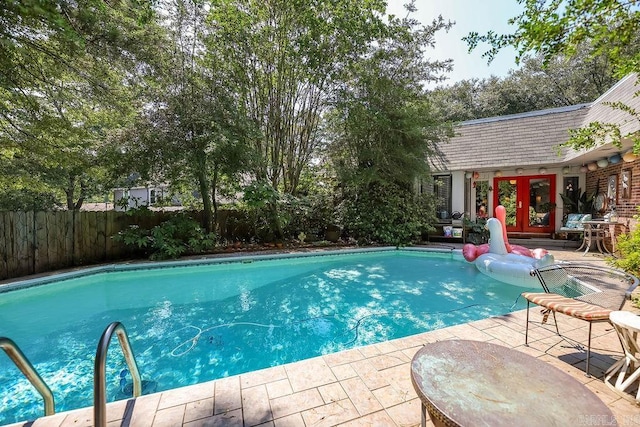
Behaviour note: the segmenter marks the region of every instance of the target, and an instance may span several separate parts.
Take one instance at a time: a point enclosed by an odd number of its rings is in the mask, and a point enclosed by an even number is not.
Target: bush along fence
[[[41,273],[53,270],[91,264],[137,256],[133,250],[114,240],[112,236],[133,224],[151,228],[166,219],[168,214],[158,213],[138,217],[115,211],[91,212],[65,211],[52,211],[50,212],[0,212],[0,280]]]

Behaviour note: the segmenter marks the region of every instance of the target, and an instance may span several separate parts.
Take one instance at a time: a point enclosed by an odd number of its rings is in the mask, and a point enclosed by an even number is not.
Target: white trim
[[[554,114],[569,112],[590,107],[595,103],[584,103],[570,106],[558,107],[547,109],[507,115],[465,121],[460,123],[459,126],[463,126],[488,123],[516,119]]]
[[[615,90],[621,85],[631,78],[636,78],[638,77],[636,73],[631,73],[626,76],[620,80],[609,89],[603,94],[594,101],[593,100],[592,105],[598,104],[602,102],[604,98],[606,98],[609,94]]]

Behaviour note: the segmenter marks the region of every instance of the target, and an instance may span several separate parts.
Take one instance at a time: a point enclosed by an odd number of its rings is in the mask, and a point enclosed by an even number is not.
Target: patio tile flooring
[[[450,339],[470,339],[494,343],[521,351],[545,361],[582,382],[610,407],[617,420],[593,420],[586,417],[584,425],[640,426],[640,407],[608,388],[603,381],[604,371],[623,355],[621,346],[611,324],[593,324],[591,379],[584,375],[588,324],[563,315],[557,315],[561,336],[557,336],[551,317],[548,323],[542,325],[540,310],[532,305],[528,347],[524,346],[526,310],[421,334],[209,382],[107,404],[108,426],[152,427],[243,426],[287,427],[292,426],[420,426],[420,403],[410,380],[410,362],[414,354],[426,343]],[[38,419],[32,423],[18,423],[10,426],[57,427],[81,427],[93,425],[93,408],[85,408]],[[624,309],[640,312],[627,302]]]

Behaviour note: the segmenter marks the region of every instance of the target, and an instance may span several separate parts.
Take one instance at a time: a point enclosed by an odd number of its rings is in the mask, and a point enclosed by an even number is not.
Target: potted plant
[[[586,191],[581,194],[579,198],[575,202],[572,198],[560,193],[559,194],[563,201],[564,208],[567,214],[572,213],[591,213],[595,194],[588,197]],[[580,190],[578,188],[578,193]]]
[[[480,244],[487,243],[489,238],[489,231],[486,227],[486,218],[478,218],[474,221],[472,221],[465,216],[463,224],[465,229],[469,231],[467,237],[468,242],[478,245]]]

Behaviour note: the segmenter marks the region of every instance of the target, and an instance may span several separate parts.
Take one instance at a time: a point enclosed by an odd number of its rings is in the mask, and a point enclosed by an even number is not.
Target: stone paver
[[[584,384],[609,406],[616,417],[619,426],[640,426],[640,407],[611,390],[603,381],[604,371],[622,356],[621,347],[611,326],[607,324],[594,324],[591,369],[593,376],[589,378],[584,375],[588,323],[561,315],[557,316],[561,336],[556,335],[552,317],[546,324],[542,324],[540,310],[532,309],[530,313],[529,346],[524,346],[525,310],[507,315],[465,324],[373,345],[188,387],[162,392],[108,405],[109,426],[151,427],[164,426],[250,426],[254,425],[282,427],[295,426],[418,426],[420,422],[420,402],[412,386],[410,376],[410,360],[420,347],[431,342],[450,339],[471,339],[503,345],[539,358],[572,376]],[[32,424],[18,422],[11,427],[32,425],[44,427],[91,426],[93,419],[92,408],[86,408],[39,419]],[[566,258],[573,257],[582,262],[602,262],[601,258],[577,255],[571,251],[563,251]],[[624,309],[640,312],[627,304]]]

